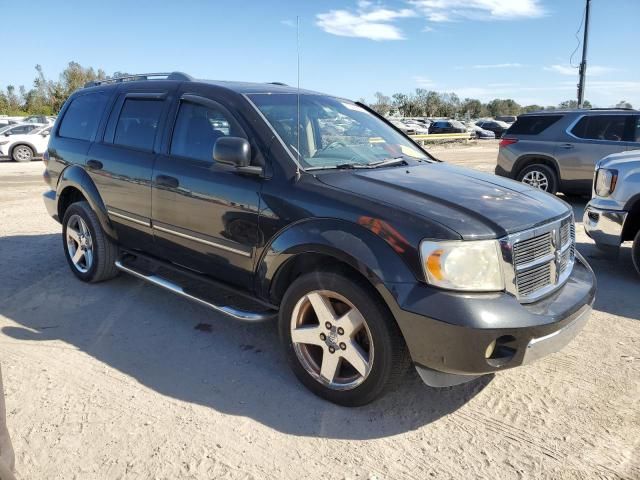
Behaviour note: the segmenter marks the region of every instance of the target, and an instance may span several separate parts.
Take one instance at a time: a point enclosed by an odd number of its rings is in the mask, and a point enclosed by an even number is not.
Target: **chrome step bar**
[[[229,306],[222,306],[213,304],[201,298],[185,292],[181,286],[155,274],[146,274],[138,271],[125,265],[118,259],[114,265],[120,270],[131,275],[172,292],[228,316],[238,320],[249,322],[259,322],[269,320],[275,317],[277,313],[273,311],[257,312],[252,312],[240,310]]]

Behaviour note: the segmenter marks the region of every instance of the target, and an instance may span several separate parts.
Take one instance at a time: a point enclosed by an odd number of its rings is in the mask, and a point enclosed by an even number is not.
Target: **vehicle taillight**
[[[499,148],[505,147],[516,143],[519,141],[516,139],[504,138],[500,141],[499,146]]]

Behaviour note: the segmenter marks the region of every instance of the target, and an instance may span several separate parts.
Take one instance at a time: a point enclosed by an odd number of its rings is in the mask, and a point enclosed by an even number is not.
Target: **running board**
[[[191,294],[187,292],[179,285],[167,279],[155,274],[149,274],[141,272],[123,264],[121,260],[116,260],[115,266],[122,271],[152,284],[158,286],[202,305],[223,314],[238,320],[249,322],[257,322],[269,320],[275,317],[278,313],[271,310],[260,312],[254,312],[241,310],[233,307],[217,305],[197,296]]]

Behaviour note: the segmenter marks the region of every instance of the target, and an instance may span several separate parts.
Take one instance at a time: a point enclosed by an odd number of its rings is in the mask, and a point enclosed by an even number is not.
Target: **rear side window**
[[[145,150],[151,151],[153,148],[163,106],[163,100],[143,99],[128,99],[124,102],[116,127],[114,139],[114,144]]]
[[[507,134],[534,135],[538,135],[562,118],[562,115],[531,115],[529,116],[520,116],[516,121],[509,129]]]
[[[73,99],[65,113],[58,131],[58,136],[69,138],[83,140],[91,140],[96,133],[100,119],[104,111],[108,98],[108,94],[104,92],[97,92],[79,96]]]
[[[620,141],[625,140],[625,133],[627,121],[630,117],[623,115],[596,115],[592,116],[585,116],[577,123],[570,132],[577,137],[585,139],[597,140]]]
[[[246,137],[232,117],[222,109],[183,101],[180,106],[173,134],[170,154],[204,161],[213,162],[213,148],[217,139],[226,136],[235,136]]]

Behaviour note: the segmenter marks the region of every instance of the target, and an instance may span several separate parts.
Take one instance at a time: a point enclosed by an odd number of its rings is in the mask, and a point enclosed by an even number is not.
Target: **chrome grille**
[[[562,219],[525,232],[521,232],[510,236],[507,241],[507,251],[511,251],[510,263],[513,267],[514,276],[512,285],[514,294],[523,302],[531,302],[553,291],[564,283],[572,271],[575,257],[575,226],[572,214]]]
[[[522,296],[526,296],[548,285],[552,282],[551,270],[551,266],[549,262],[530,269],[518,275],[518,293]]]
[[[513,248],[514,254],[514,261],[516,265],[520,265],[535,261],[548,255],[553,253],[552,232],[547,232],[546,234],[516,243]]]

